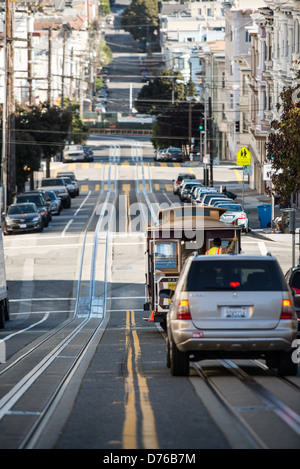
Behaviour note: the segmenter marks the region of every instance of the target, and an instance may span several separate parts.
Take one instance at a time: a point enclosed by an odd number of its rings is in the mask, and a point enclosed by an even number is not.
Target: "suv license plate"
[[[225,307],[225,318],[245,318],[247,317],[248,309],[247,307]]]
[[[20,228],[25,228],[28,226],[25,224],[20,224],[20,226],[19,224]]]

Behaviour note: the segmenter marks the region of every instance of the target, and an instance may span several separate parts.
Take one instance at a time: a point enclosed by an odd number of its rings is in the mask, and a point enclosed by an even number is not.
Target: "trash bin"
[[[281,209],[282,216],[281,229],[282,233],[286,233],[295,232],[295,209],[288,208],[286,209]]]
[[[261,228],[266,228],[271,226],[271,204],[262,204],[264,205],[259,205],[257,206],[258,216],[260,222]]]

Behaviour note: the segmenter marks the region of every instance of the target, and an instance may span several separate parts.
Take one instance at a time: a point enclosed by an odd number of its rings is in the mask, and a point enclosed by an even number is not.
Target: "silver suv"
[[[189,360],[229,358],[262,358],[266,360],[267,366],[277,368],[280,375],[297,374],[297,364],[292,361],[292,344],[297,336],[297,317],[294,310],[292,293],[275,258],[270,256],[220,255],[192,256],[186,261],[174,292],[166,289],[161,291],[161,296],[172,298],[167,316],[167,362],[172,374],[185,376],[189,375]]]

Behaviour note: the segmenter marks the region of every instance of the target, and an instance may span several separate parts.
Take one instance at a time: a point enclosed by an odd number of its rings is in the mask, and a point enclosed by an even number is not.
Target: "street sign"
[[[263,180],[266,181],[271,180],[271,178],[275,173],[276,175],[282,173],[282,169],[277,170],[274,168],[272,168],[272,164],[271,163],[267,163],[263,165]]]
[[[249,150],[245,147],[242,147],[237,153],[237,165],[251,166],[251,154]]]
[[[246,166],[245,164],[244,169],[244,174],[246,175],[250,175],[251,177],[252,173],[252,166]]]

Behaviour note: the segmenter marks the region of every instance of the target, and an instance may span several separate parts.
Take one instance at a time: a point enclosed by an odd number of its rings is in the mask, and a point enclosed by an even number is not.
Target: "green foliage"
[[[133,0],[129,6],[124,11],[121,17],[121,25],[127,32],[131,33],[135,40],[138,40],[142,42],[152,42],[155,40],[155,36],[154,32],[157,31],[158,23],[158,5],[157,0]]]
[[[276,109],[281,112],[280,119],[271,122],[271,129],[266,146],[266,151],[267,157],[271,160],[272,168],[274,172],[272,176],[273,192],[284,197],[289,198],[292,193],[299,192],[300,188],[300,113],[299,100],[297,96],[297,92],[300,88],[300,84],[293,87],[284,88],[280,95],[280,103]]]
[[[155,78],[146,85],[142,87],[135,102],[135,107],[139,113],[146,114],[157,115],[165,111],[176,103],[185,99],[188,94],[188,87],[183,84],[183,75],[179,72],[175,72],[171,69],[161,71],[160,76]]]
[[[109,15],[111,11],[110,6],[109,0],[99,0],[98,4],[99,10],[100,17],[101,16],[105,16]]]
[[[99,63],[101,66],[105,66],[112,62],[113,58],[113,56],[112,52],[110,48],[105,41],[106,40],[101,40],[99,41],[98,52]]]
[[[197,103],[197,104],[186,102],[182,102],[171,108],[167,109],[165,113],[159,115],[155,124],[153,127],[153,136],[151,140],[154,147],[157,148],[165,148],[169,146],[181,147],[189,145],[189,136],[191,131],[191,137],[198,139],[199,137],[199,121],[203,116],[204,108],[202,103]]]

